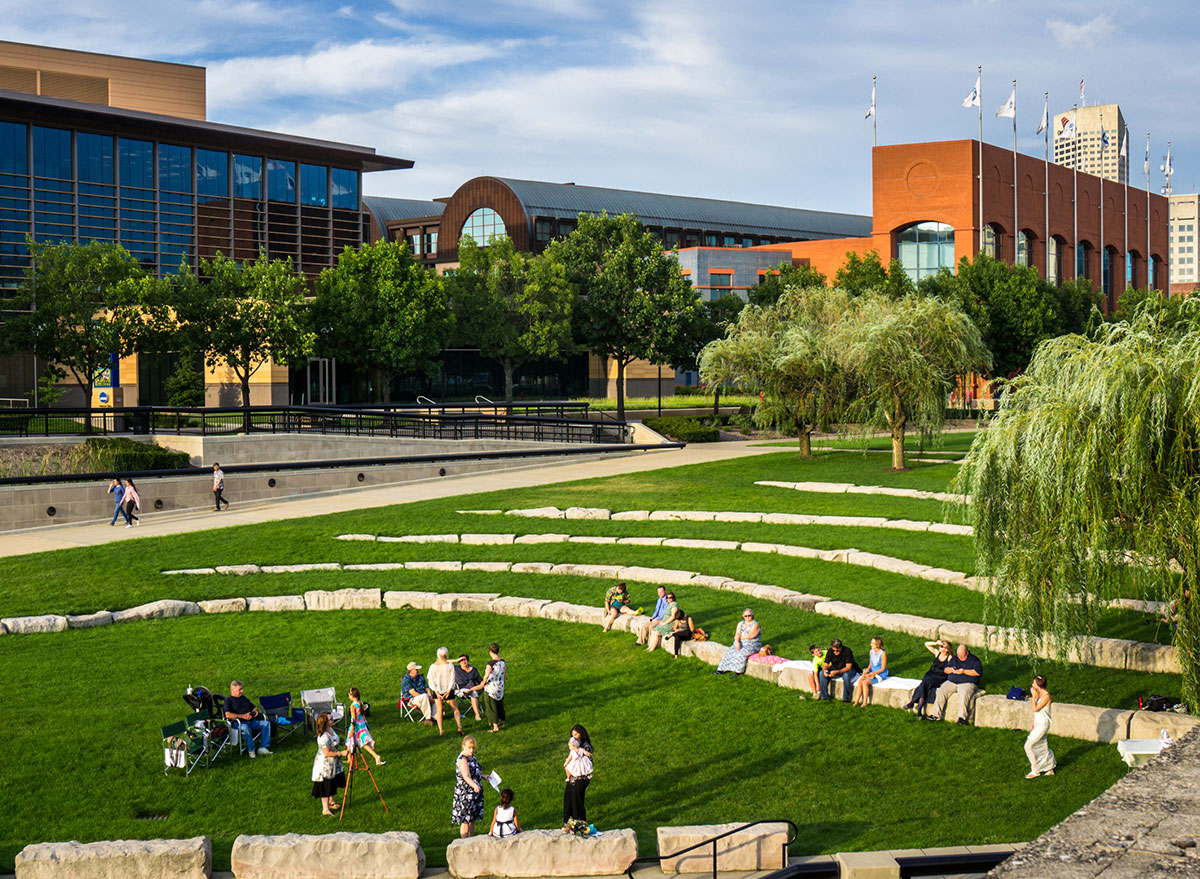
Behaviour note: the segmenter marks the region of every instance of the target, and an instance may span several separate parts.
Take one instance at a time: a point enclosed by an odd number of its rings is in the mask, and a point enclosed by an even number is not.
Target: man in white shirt
[[[224,474],[220,467],[219,463],[214,463],[213,468],[213,485],[212,490],[214,494],[215,506],[216,511],[222,511],[221,503],[223,502],[228,509],[229,501],[223,497],[222,493],[224,485]]]

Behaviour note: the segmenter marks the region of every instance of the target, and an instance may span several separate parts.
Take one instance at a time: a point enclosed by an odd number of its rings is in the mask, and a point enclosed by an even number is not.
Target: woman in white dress
[[[1038,674],[1032,679],[1031,687],[1033,718],[1031,731],[1023,745],[1030,762],[1031,770],[1025,777],[1031,779],[1044,775],[1054,775],[1056,763],[1054,755],[1048,745],[1047,738],[1051,723],[1051,708],[1052,698],[1046,688],[1046,678]]]

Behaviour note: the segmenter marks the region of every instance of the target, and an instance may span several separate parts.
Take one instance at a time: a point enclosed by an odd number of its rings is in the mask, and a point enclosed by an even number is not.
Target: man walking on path
[[[114,494],[114,499],[115,507],[110,526],[115,526],[119,516],[124,515],[126,520],[127,525],[131,523],[129,517],[125,512],[123,508],[123,500],[125,492],[125,488],[120,479],[116,478],[109,481],[108,493]]]
[[[229,501],[223,497],[222,493],[224,485],[224,474],[220,467],[219,463],[214,463],[213,468],[213,489],[215,504],[215,511],[221,511],[222,501],[225,505],[227,509],[229,505]]]

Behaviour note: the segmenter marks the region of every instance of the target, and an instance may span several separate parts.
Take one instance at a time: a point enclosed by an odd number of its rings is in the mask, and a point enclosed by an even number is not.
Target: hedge
[[[98,472],[129,472],[134,471],[181,469],[191,466],[188,453],[168,450],[156,445],[142,443],[126,438],[90,438],[85,441],[85,451],[89,464]]]
[[[649,428],[674,440],[691,443],[714,442],[719,441],[719,432],[716,428],[703,424],[695,418],[675,417],[655,417],[643,419],[643,423]]]

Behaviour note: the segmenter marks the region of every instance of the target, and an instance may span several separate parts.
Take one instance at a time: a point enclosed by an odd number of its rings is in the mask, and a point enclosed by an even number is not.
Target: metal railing
[[[634,869],[637,864],[659,863],[712,845],[712,879],[716,879],[718,854],[717,842],[725,838],[762,824],[787,824],[789,828],[788,837],[782,845],[782,864],[787,865],[789,846],[796,841],[798,834],[797,824],[787,819],[763,819],[745,824],[673,853],[661,855],[635,858],[625,873],[630,879],[634,879]]]
[[[165,434],[211,436],[259,433],[312,433],[351,436],[459,440],[497,440],[574,443],[630,443],[633,428],[625,422],[600,422],[563,416],[525,415],[471,411],[453,413],[395,408],[353,409],[328,407],[260,406],[245,408],[136,407],[116,409],[48,408],[0,411],[0,436],[52,436],[94,434]]]

